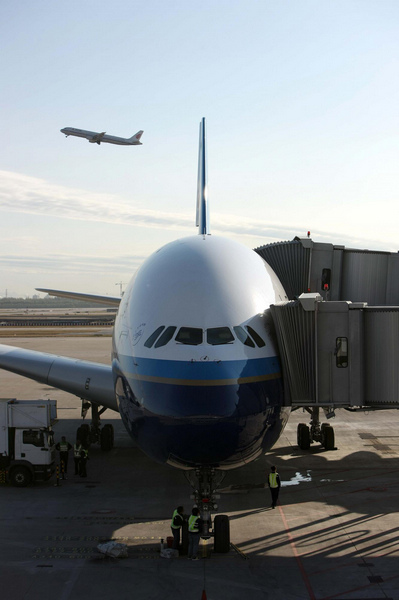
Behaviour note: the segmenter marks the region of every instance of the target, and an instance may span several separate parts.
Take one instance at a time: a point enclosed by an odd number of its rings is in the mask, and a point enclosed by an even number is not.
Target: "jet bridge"
[[[399,254],[395,253],[350,249],[340,246],[314,243],[310,238],[292,240],[255,249],[273,267],[291,300],[271,307],[282,366],[285,389],[294,409],[303,408],[311,415],[310,428],[304,422],[298,426],[298,445],[306,450],[312,441],[319,441],[328,449],[334,448],[334,430],[328,423],[320,424],[320,410],[324,410],[327,418],[334,416],[334,410],[341,407],[350,410],[370,410],[399,408],[399,274]]]
[[[313,242],[310,238],[295,238],[294,240],[266,245],[254,250],[273,268],[285,289],[287,296],[291,300],[303,293],[311,292],[320,293],[324,300],[332,301],[344,300],[354,302],[365,302],[374,306],[399,306],[399,253],[384,252],[359,249],[349,249],[339,245]]]

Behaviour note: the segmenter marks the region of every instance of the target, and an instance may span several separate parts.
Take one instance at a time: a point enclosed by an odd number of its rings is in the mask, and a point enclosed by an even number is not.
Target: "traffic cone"
[[[207,600],[207,595],[205,589],[204,589],[202,593],[202,595],[201,600]]]

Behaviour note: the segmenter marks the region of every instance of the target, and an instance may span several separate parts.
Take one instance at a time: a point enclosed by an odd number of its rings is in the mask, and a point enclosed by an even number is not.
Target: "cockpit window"
[[[178,332],[176,336],[175,341],[183,344],[192,345],[198,345],[202,343],[203,339],[203,330],[198,328],[181,327]]]
[[[239,326],[235,326],[233,329],[236,334],[238,339],[245,345],[251,347],[255,347],[254,343],[248,334],[243,328]]]
[[[151,348],[153,345],[155,341],[159,336],[163,330],[164,330],[165,326],[159,326],[146,341],[144,344],[145,347]]]
[[[248,332],[255,342],[258,347],[262,347],[265,346],[265,342],[264,341],[261,337],[252,327],[248,326],[246,326],[246,328]]]
[[[165,329],[165,330],[155,344],[154,348],[157,348],[166,345],[172,338],[176,330],[176,326],[170,326]]]
[[[235,338],[232,333],[228,327],[220,327],[218,328],[211,328],[207,329],[207,343],[213,345],[220,345],[224,344],[233,343]]]

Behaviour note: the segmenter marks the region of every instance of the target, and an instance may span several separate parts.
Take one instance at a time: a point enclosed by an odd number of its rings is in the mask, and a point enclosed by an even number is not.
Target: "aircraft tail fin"
[[[208,200],[207,177],[206,143],[205,118],[203,118],[200,123],[199,142],[198,176],[197,185],[197,200],[196,225],[199,229],[198,233],[202,235],[210,234],[208,212]]]
[[[129,142],[134,142],[138,144],[142,144],[140,141],[140,139],[143,133],[144,133],[143,130],[140,130],[134,135],[130,138],[129,137]]]

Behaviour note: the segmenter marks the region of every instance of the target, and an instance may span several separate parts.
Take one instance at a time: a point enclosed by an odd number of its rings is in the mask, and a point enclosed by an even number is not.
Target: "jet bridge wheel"
[[[335,437],[334,430],[332,426],[326,423],[323,423],[321,427],[321,432],[322,444],[325,448],[327,450],[334,450],[335,446]]]
[[[301,450],[307,450],[310,448],[311,440],[310,435],[310,431],[309,427],[305,424],[303,423],[299,423],[297,429],[297,444]]]
[[[214,519],[213,527],[214,531],[214,551],[218,553],[228,553],[230,550],[230,536],[229,517],[226,515],[216,515]]]

